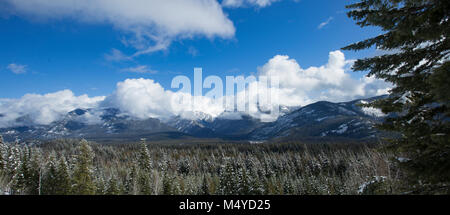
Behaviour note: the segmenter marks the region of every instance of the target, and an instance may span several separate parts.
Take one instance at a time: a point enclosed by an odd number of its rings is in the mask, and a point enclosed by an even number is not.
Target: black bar
[[[448,212],[449,196],[0,196],[0,203],[2,210],[8,209],[27,210],[34,212],[41,210],[61,214],[70,213],[100,213],[111,212],[129,215],[134,214],[177,214],[181,215],[210,214],[261,215],[276,214],[302,214],[306,215],[320,213],[350,213],[361,214],[372,213],[389,214],[393,213],[404,214],[408,211],[416,212],[426,210],[428,215],[439,211]],[[196,209],[183,209],[182,204],[189,205],[195,204]],[[207,207],[205,202],[212,203],[212,207]]]

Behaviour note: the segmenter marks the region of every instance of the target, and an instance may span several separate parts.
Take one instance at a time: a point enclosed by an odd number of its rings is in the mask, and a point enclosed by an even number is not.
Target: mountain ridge
[[[244,113],[238,113],[238,118],[213,117],[204,113],[193,113],[196,117],[189,119],[178,116],[165,120],[154,118],[138,119],[130,116],[116,108],[86,109],[77,108],[67,113],[63,118],[48,125],[35,125],[29,122],[26,117],[19,119],[25,125],[0,129],[0,134],[8,141],[40,139],[41,140],[61,138],[83,138],[95,140],[101,138],[127,138],[138,139],[155,135],[170,138],[218,138],[234,140],[263,141],[282,138],[295,139],[309,138],[340,137],[355,139],[366,139],[377,138],[379,133],[373,126],[382,121],[384,116],[379,110],[361,107],[360,105],[381,97],[374,97],[365,99],[359,99],[347,102],[340,102],[336,103],[325,101],[321,101],[301,107],[280,107],[281,115],[278,119],[272,122],[263,122]]]

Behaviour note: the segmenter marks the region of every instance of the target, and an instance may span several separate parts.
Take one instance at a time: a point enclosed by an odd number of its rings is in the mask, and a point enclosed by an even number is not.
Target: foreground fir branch
[[[391,148],[396,153],[401,153],[405,158],[398,163],[407,170],[409,182],[414,189],[414,193],[450,193],[450,112],[449,107],[450,71],[450,1],[446,0],[364,0],[346,7],[350,9],[348,16],[352,18],[362,27],[373,26],[381,28],[383,33],[378,36],[345,47],[346,50],[363,50],[374,46],[386,54],[357,60],[352,68],[356,71],[369,71],[369,75],[391,82],[394,86],[389,97],[375,101],[367,106],[379,108],[390,116],[380,128],[398,133],[400,138],[389,140]]]

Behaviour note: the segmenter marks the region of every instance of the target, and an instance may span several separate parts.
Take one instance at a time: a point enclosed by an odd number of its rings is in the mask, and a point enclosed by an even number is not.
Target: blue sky
[[[221,8],[225,15],[234,25],[235,33],[231,36],[209,36],[201,33],[187,36],[176,35],[165,49],[137,56],[131,60],[113,61],[105,57],[115,49],[127,56],[133,55],[138,49],[122,41],[131,35],[116,25],[106,22],[85,22],[76,18],[64,17],[50,18],[27,14],[27,10],[12,8],[7,4],[0,4],[0,11],[10,11],[0,17],[0,98],[18,98],[27,93],[44,94],[69,89],[76,95],[85,94],[91,96],[110,95],[116,88],[116,83],[129,79],[140,78],[153,79],[165,88],[170,90],[170,83],[173,77],[180,74],[191,76],[195,67],[202,67],[205,75],[249,75],[257,72],[257,67],[262,66],[276,55],[287,55],[298,62],[301,67],[320,66],[327,63],[329,52],[339,49],[348,44],[379,34],[378,29],[362,29],[345,15],[345,6],[349,1],[304,0],[300,1],[282,0],[263,7],[251,4],[241,6]],[[374,54],[374,50],[359,52],[344,52],[346,59],[353,59]],[[149,73],[135,73],[131,68],[147,69]],[[14,65],[22,69],[20,74],[13,73]],[[351,73],[351,77],[358,78],[364,74]],[[329,21],[326,25],[319,29],[319,24]]]

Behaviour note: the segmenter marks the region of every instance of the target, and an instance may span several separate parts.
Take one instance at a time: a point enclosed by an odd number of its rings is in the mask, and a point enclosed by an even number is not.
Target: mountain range
[[[87,109],[76,109],[69,112],[59,120],[47,125],[36,125],[30,122],[26,117],[18,118],[16,121],[24,125],[0,129],[0,133],[6,141],[46,140],[60,138],[83,138],[92,140],[109,139],[119,139],[138,140],[143,137],[152,140],[180,139],[187,138],[217,138],[227,140],[241,140],[255,142],[278,139],[285,139],[298,140],[306,138],[325,138],[372,139],[377,138],[380,133],[373,126],[382,121],[385,116],[380,110],[359,106],[380,97],[366,99],[360,99],[348,102],[335,103],[323,101],[314,103],[301,107],[280,107],[281,116],[273,122],[264,122],[243,113],[234,118],[226,117],[226,111],[221,116],[215,117],[199,112],[194,113],[194,117],[188,119],[177,116],[163,120],[154,118],[140,119],[134,118],[115,108]],[[94,115],[99,116],[99,121],[92,122],[88,119]]]

